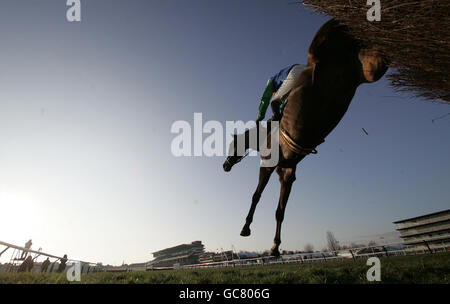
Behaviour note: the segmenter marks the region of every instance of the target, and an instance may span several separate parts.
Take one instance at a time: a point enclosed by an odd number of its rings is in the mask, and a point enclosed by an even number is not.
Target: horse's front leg
[[[250,224],[251,224],[253,220],[253,216],[257,205],[260,199],[261,195],[269,180],[271,175],[274,171],[274,167],[260,167],[259,181],[258,184],[257,188],[253,195],[251,207],[246,219],[246,222],[240,234],[242,236],[249,236],[251,233],[250,228]]]
[[[275,238],[274,239],[274,244],[271,249],[270,254],[277,257],[280,255],[279,248],[281,241],[281,227],[284,217],[285,211],[289,196],[291,191],[292,185],[296,178],[295,173],[296,168],[281,168],[277,167],[277,173],[279,174],[281,187],[279,201],[278,206],[276,212],[276,221],[277,221]]]

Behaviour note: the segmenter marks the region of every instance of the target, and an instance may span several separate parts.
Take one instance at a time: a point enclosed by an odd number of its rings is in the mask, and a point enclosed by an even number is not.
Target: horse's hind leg
[[[284,217],[286,207],[291,190],[293,182],[295,181],[295,173],[296,167],[292,168],[277,168],[277,173],[279,174],[281,186],[279,202],[276,212],[276,219],[277,223],[276,228],[276,232],[273,246],[270,253],[273,256],[279,256],[280,254],[279,250],[279,246],[281,242],[281,227]]]
[[[271,175],[274,171],[274,167],[260,167],[259,181],[258,184],[257,188],[253,195],[250,210],[246,218],[246,222],[240,234],[242,236],[249,236],[251,233],[250,228],[250,224],[251,224],[253,220],[253,216],[257,205],[260,199],[261,195],[269,180]]]

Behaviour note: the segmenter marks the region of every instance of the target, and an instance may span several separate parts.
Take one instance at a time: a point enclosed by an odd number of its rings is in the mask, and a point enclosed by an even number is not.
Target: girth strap
[[[293,152],[305,156],[309,154],[317,154],[317,150],[314,148],[304,148],[297,144],[289,135],[284,129],[280,127],[279,129],[279,133],[280,137],[286,144],[289,149]]]

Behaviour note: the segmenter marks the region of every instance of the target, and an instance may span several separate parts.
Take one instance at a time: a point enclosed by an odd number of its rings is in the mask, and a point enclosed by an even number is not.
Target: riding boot
[[[281,119],[281,105],[282,105],[281,101],[277,100],[273,100],[271,103],[271,107],[273,114],[272,118],[270,119],[273,121],[280,121]]]

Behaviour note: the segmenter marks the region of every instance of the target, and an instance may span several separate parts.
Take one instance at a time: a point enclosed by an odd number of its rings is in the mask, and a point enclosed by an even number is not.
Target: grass
[[[244,284],[367,284],[366,273],[370,266],[366,266],[367,259],[360,259],[356,261],[351,260],[341,261],[320,262],[300,264],[291,264],[226,268],[204,269],[176,270],[118,273],[101,273],[83,274],[80,283],[85,284],[231,284],[235,283]],[[381,283],[450,284],[450,252],[427,255],[381,257]],[[68,283],[65,274],[52,273],[48,274],[20,273],[0,273],[0,284],[63,284]]]

